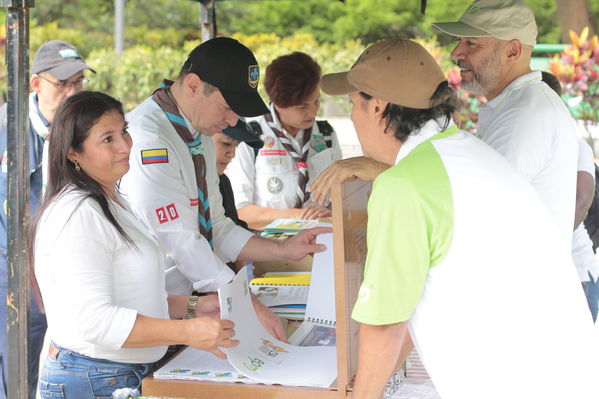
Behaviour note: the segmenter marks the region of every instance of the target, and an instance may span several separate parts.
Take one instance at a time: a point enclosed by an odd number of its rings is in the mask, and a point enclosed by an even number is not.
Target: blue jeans
[[[36,395],[38,376],[40,353],[42,348],[47,325],[45,314],[41,313],[32,293],[30,303],[28,341],[28,377],[29,399],[34,399]],[[0,399],[7,399],[8,377],[8,335],[6,327],[7,321],[7,307],[6,303],[7,287],[7,261],[5,256],[0,255]]]
[[[154,370],[154,363],[140,364],[124,363],[92,358],[77,353],[51,344],[51,355],[53,345],[58,350],[57,354],[47,356],[39,383],[40,394],[42,399],[81,399],[112,398],[112,394],[115,390],[123,388],[135,388],[140,389],[142,379]]]
[[[599,280],[593,283],[593,278],[589,272],[590,281],[583,285],[583,289],[587,300],[587,302],[592,314],[593,322],[596,322],[597,317],[598,313],[599,303]]]

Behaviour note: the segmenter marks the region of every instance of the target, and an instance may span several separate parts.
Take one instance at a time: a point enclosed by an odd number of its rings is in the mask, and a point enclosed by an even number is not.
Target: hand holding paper
[[[185,320],[186,326],[186,344],[202,350],[210,352],[222,359],[227,357],[218,347],[229,348],[239,345],[239,341],[231,339],[235,335],[234,324],[231,320],[216,320],[206,317],[199,317]]]
[[[288,260],[294,262],[302,260],[306,253],[316,253],[326,250],[326,246],[316,243],[316,240],[319,234],[328,233],[332,232],[332,228],[324,227],[320,227],[302,231],[281,244],[283,247],[283,252]]]

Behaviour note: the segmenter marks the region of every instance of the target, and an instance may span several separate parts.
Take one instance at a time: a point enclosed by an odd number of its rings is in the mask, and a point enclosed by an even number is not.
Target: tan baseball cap
[[[538,31],[533,12],[523,0],[479,0],[473,2],[466,10],[458,22],[444,22],[431,24],[434,28],[450,35],[462,37],[494,37],[503,40],[511,40],[516,39],[527,45],[535,45]]]
[[[431,103],[431,97],[441,82],[446,80],[445,76],[434,58],[419,44],[410,40],[396,39],[388,39],[376,43],[368,47],[361,55],[349,71],[324,75],[321,80],[321,87],[324,92],[331,95],[342,95],[360,91],[397,105],[418,109],[428,109],[436,105]]]

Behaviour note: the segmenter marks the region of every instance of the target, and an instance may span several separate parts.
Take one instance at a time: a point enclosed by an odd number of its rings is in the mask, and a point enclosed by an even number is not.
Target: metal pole
[[[115,14],[115,52],[117,55],[121,55],[124,49],[124,16],[125,0],[114,0]]]
[[[28,111],[29,73],[29,7],[33,7],[33,0],[2,0],[2,6],[7,7],[6,30],[6,59],[8,76],[7,89],[7,126],[8,130],[7,145],[8,169],[7,194],[8,200],[7,208],[8,220],[8,262],[7,266],[8,282],[7,301],[8,363],[3,367],[8,367],[8,397],[12,399],[28,399],[28,369],[27,336],[29,316],[29,279],[25,227],[28,221],[29,187]]]
[[[214,0],[201,0],[200,9],[200,13],[201,35],[202,42],[204,42],[215,37],[216,37],[216,33],[215,8]]]

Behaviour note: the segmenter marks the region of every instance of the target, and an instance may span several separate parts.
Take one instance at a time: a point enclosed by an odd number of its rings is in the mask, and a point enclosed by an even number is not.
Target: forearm
[[[595,188],[594,176],[584,171],[578,171],[577,174],[576,197],[574,231],[585,218],[594,198]]]
[[[187,329],[187,320],[173,320],[153,318],[138,314],[134,325],[127,339],[122,346],[125,348],[137,348],[155,346],[163,346],[177,344],[187,344],[188,340]]]
[[[188,317],[188,307],[190,296],[178,295],[169,294],[167,299],[169,310],[169,315],[171,319],[180,319]],[[209,294],[198,297],[196,304],[196,316],[206,316],[214,318],[218,318],[218,299],[215,295],[215,293],[209,293]]]
[[[237,260],[240,261],[282,261],[287,260],[282,252],[282,242],[273,240],[258,236],[252,236],[250,239],[242,249]]]
[[[189,302],[189,296],[179,295],[175,295],[169,294],[167,299],[169,312],[169,317],[172,319],[181,319],[187,317],[187,306]]]
[[[406,322],[396,324],[376,326],[374,325],[360,324],[359,339],[359,360],[357,376],[352,397],[356,399],[369,399],[382,397],[383,389],[398,363],[402,363],[412,346]],[[404,355],[404,359],[399,358]]]
[[[297,208],[278,209],[263,207],[253,204],[249,204],[237,210],[239,218],[247,223],[250,228],[255,230],[259,230],[277,218],[284,218],[297,217],[301,214],[302,210]]]

